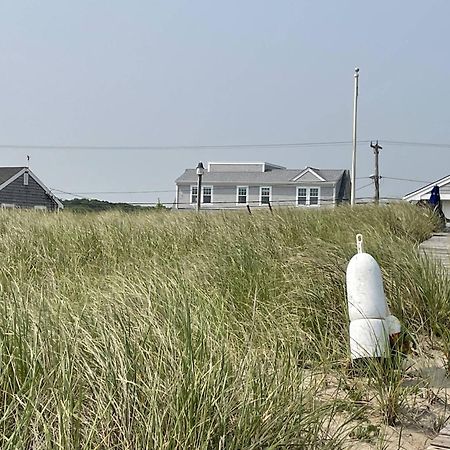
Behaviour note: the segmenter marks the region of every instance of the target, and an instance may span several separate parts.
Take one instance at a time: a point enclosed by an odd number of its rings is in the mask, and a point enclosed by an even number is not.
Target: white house
[[[442,178],[404,196],[403,199],[412,202],[416,202],[422,200],[428,200],[430,197],[431,191],[434,186],[438,186],[440,190],[440,195],[443,211],[445,216],[447,220],[450,220],[450,175]]]
[[[202,176],[201,206],[206,209],[216,209],[237,208],[249,206],[254,207],[267,207],[267,205],[312,207],[331,206],[348,201],[350,190],[350,180],[349,171],[344,169],[321,169],[309,167],[301,169],[290,169],[277,165],[265,162],[209,162]],[[176,209],[194,209],[198,199],[197,185],[198,177],[195,169],[187,169],[176,181]]]

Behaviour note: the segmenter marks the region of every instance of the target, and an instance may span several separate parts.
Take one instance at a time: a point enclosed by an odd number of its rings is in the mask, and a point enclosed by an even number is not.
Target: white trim
[[[192,205],[196,205],[198,201],[198,185],[190,185],[189,198],[189,203]],[[193,188],[197,189],[197,198],[195,202],[192,201],[192,190]]]
[[[417,190],[409,193],[404,196],[403,200],[419,200],[423,197],[421,196],[428,194],[434,186],[442,187],[449,183],[450,183],[450,175],[444,177]]]
[[[34,205],[33,209],[36,210],[43,211],[47,211],[48,209],[46,205]]]
[[[320,201],[320,187],[310,187],[309,190],[309,206],[312,207],[319,207],[321,202]],[[317,204],[311,205],[310,200],[311,202],[311,190],[313,189],[317,189]]]
[[[214,186],[210,185],[202,185],[201,188],[201,205],[212,205],[213,203],[214,197],[213,199],[214,191]],[[211,202],[207,203],[204,203],[203,197],[204,189],[206,188],[210,188],[211,190]],[[192,190],[193,188],[198,189],[198,185],[190,185],[189,198],[190,205],[195,205],[197,204],[197,200],[194,202],[192,202]],[[198,191],[197,194],[198,196]]]
[[[296,198],[295,203],[296,201],[296,206],[299,206],[304,207],[308,206],[308,188],[304,186],[297,186],[296,189]],[[300,204],[298,200],[299,196],[299,189],[303,189],[306,191],[305,194],[305,204]]]
[[[0,184],[0,190],[4,189],[7,186],[21,176],[26,170],[26,168],[24,168],[20,170],[14,175],[4,182],[5,183]]]
[[[236,186],[236,206],[244,205],[248,205],[249,201],[249,186],[239,185],[240,186]],[[246,201],[245,203],[239,202],[239,188],[245,188],[246,190]]]
[[[15,209],[16,207],[17,206],[13,203],[1,203],[0,207],[2,208],[0,209]]]
[[[272,201],[272,186],[268,185],[270,186],[260,186],[259,193],[259,205],[262,206],[267,205],[264,203],[262,203],[262,189],[264,188],[268,188],[269,190],[269,202],[271,205]]]
[[[212,205],[213,203],[213,195],[214,189],[212,185],[202,185],[201,200],[202,205]],[[211,190],[211,202],[207,203],[204,202],[204,189],[206,188],[210,188]]]
[[[179,203],[178,205],[179,199],[179,185],[176,185],[175,200],[175,208],[178,209],[179,209]]]
[[[44,184],[30,169],[25,167],[20,170],[14,175],[0,185],[0,191],[10,184],[26,172],[30,173],[29,174],[35,181],[45,192],[45,193],[57,203],[58,207],[62,209],[64,208],[63,204],[57,198]]]
[[[320,198],[321,191],[319,186],[297,186],[296,189],[296,206],[303,207],[319,207],[321,203],[321,196]],[[306,204],[299,204],[298,199],[299,195],[298,193],[299,189],[305,189],[306,191]],[[311,205],[310,201],[311,197],[311,189],[317,189],[318,193],[317,200],[318,198],[318,203],[316,204]]]
[[[311,173],[313,175],[319,180],[323,182],[326,182],[326,180],[315,172],[312,168],[308,167],[306,167],[303,171],[291,180],[291,181],[295,182],[299,180],[301,177],[307,173]]]

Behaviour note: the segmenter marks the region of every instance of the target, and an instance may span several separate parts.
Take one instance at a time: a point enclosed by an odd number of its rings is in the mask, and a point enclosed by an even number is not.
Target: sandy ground
[[[367,450],[377,449],[394,450],[423,450],[447,423],[450,418],[450,380],[444,367],[445,362],[443,356],[439,351],[430,351],[428,355],[412,358],[405,361],[405,369],[402,383],[403,403],[400,409],[400,422],[394,426],[383,425],[382,417],[375,416],[370,418],[370,423],[379,431],[368,433],[352,445],[348,448]]]

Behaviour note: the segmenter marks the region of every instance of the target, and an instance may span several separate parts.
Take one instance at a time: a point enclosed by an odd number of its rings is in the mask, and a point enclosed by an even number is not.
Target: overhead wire
[[[359,191],[372,185],[373,185],[373,180],[372,182],[365,185],[356,189],[356,191]]]
[[[112,194],[116,195],[127,194],[148,194],[169,193],[173,193],[176,189],[158,190],[147,190],[125,191],[81,191],[73,192],[56,188],[51,188],[52,192],[62,194],[70,195],[74,196],[81,195],[101,195]],[[419,183],[431,184],[431,182],[422,180],[410,179],[393,177],[389,177],[381,176],[380,179],[386,179],[400,181],[418,182]],[[367,184],[357,188],[356,191],[359,191],[372,185],[373,181]],[[371,179],[371,177],[358,177],[357,180],[367,179]]]
[[[397,181],[403,181],[421,183],[430,184],[433,182],[427,181],[414,179],[402,178],[394,177],[382,176],[379,178],[384,179],[385,179]]]
[[[325,147],[349,145],[353,143],[351,140],[331,140],[329,141],[285,142],[260,143],[210,144],[192,145],[194,144],[179,145],[169,145],[165,144],[159,145],[131,145],[127,144],[121,145],[109,145],[83,144],[77,145],[63,144],[59,145],[53,144],[24,144],[10,143],[0,144],[0,149],[24,149],[47,150],[202,150],[244,148],[286,148],[309,147]],[[410,141],[379,139],[379,142],[390,145],[399,146],[432,147],[437,148],[450,149],[450,143],[438,143],[430,142]],[[356,142],[359,144],[369,144],[372,140],[361,139]]]
[[[141,150],[197,150],[220,149],[247,148],[274,148],[321,147],[347,145],[352,144],[352,141],[312,141],[310,142],[297,142],[275,143],[250,143],[199,145],[108,145],[41,145],[19,144],[0,144],[0,149],[22,149],[51,150]],[[357,143],[369,143],[369,140],[358,140]]]
[[[443,143],[421,142],[411,141],[389,140],[385,140],[383,139],[379,141],[385,144],[403,146],[409,146],[430,147],[441,148],[445,149],[446,148],[450,148],[450,143],[446,144],[447,143]]]
[[[0,144],[0,148],[17,149],[36,149],[101,150],[179,150],[222,149],[245,148],[284,148],[307,147],[325,147],[345,145],[349,145],[353,141],[313,141],[311,142],[273,143],[235,144],[205,145],[152,145],[134,146],[130,145],[118,146],[94,145],[45,145],[13,144]],[[72,192],[52,187],[52,191],[62,194],[77,196],[78,195],[117,194],[147,194],[168,193],[173,192],[173,189],[167,190],[155,190],[101,191],[92,191]],[[379,141],[386,145],[431,147],[442,148],[450,148],[450,144],[411,141],[389,140],[382,139]],[[431,184],[432,182],[414,179],[396,177],[380,176],[381,179]],[[372,142],[364,139],[356,141],[361,144]],[[358,188],[357,191],[370,186],[373,182]],[[371,177],[359,177],[356,179],[368,179]]]
[[[81,195],[104,194],[137,194],[160,193],[171,193],[175,191],[175,189],[165,190],[151,190],[129,191],[101,191],[71,192],[55,188],[49,188],[54,192],[62,193],[70,195]]]

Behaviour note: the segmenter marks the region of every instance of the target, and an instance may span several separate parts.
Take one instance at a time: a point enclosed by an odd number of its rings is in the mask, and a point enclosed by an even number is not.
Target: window
[[[319,206],[320,188],[306,187],[297,187],[297,206]]]
[[[311,205],[318,205],[319,201],[319,189],[317,188],[310,188],[309,203]]]
[[[240,186],[238,186],[237,189],[237,203],[240,204],[247,204],[248,202],[248,187]]]
[[[271,187],[261,187],[260,190],[260,203],[261,205],[268,204],[271,202]]]
[[[306,205],[307,203],[307,189],[305,188],[298,188],[297,191],[297,205]]]
[[[29,184],[29,174],[28,172],[24,172],[23,184],[26,186]]]
[[[203,186],[202,189],[202,196],[201,201],[202,203],[211,204],[213,200],[213,190],[212,186]],[[190,198],[191,204],[197,204],[198,196],[198,189],[197,185],[192,185],[191,187],[190,194]]]
[[[197,204],[197,190],[198,190],[197,186],[191,186],[191,203],[193,204]]]
[[[208,186],[204,186],[202,189],[202,203],[208,204],[206,203],[212,203],[212,187]]]
[[[48,208],[44,205],[35,205],[34,208],[36,210],[46,211],[47,209]]]
[[[14,209],[16,207],[15,204],[2,203],[1,206],[2,209]]]

